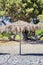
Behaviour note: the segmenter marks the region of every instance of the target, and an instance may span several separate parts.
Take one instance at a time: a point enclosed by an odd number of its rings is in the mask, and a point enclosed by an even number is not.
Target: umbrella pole
[[[21,54],[21,35],[22,31],[21,33],[21,27],[20,30],[20,56]]]

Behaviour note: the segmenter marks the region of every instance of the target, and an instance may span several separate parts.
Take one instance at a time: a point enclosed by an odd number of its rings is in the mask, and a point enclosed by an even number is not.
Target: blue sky
[[[4,18],[6,17],[1,18],[3,17],[0,17],[0,26],[4,26],[5,25],[1,22],[3,19],[6,24],[10,24],[11,22],[10,23],[10,18],[8,17]]]

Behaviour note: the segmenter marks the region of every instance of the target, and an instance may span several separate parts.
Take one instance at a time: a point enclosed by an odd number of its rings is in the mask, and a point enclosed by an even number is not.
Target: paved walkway
[[[18,55],[19,53],[20,48],[19,47],[20,44],[12,41],[13,42],[5,42],[0,44],[0,53],[3,53],[3,55],[0,54],[0,65],[43,65],[43,44],[29,44],[27,41],[27,44],[22,44],[22,49],[21,47],[22,52],[21,50],[22,54],[26,53],[24,54],[32,52],[33,54],[33,52],[36,53],[37,52],[38,53],[42,53],[42,55],[38,56],[40,55]],[[12,53],[8,55],[9,54],[4,54],[4,52],[7,53]],[[16,54],[16,55],[15,56],[15,54]]]
[[[0,65],[43,65],[43,56],[32,56],[28,55],[24,56],[20,55],[22,56],[18,55],[0,55]]]

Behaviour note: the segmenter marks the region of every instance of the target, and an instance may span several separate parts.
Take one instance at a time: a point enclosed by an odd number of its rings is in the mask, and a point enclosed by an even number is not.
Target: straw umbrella
[[[28,22],[19,20],[15,22],[15,25],[18,26],[18,31],[20,31],[20,27],[22,32],[23,32],[26,27],[29,32],[30,30],[30,24]]]
[[[21,36],[23,30],[24,30],[26,27],[28,31],[29,30],[28,26],[29,28],[29,24],[27,22],[19,20],[20,21],[16,21],[14,25],[19,26],[17,27],[20,33]],[[20,56],[21,54],[21,37],[20,39]]]
[[[35,26],[26,22],[24,21],[19,20],[11,24],[5,26],[3,30],[8,32],[12,32],[10,31],[15,32],[16,30],[16,35],[19,31],[21,35],[21,33],[22,33],[24,29],[25,29],[29,30],[27,31],[34,30],[32,29],[36,27]],[[20,55],[21,53],[21,38],[20,40]],[[32,27],[33,26],[33,28]]]
[[[33,24],[31,24],[25,21],[24,21],[19,20],[15,22],[5,26],[5,30],[9,32],[9,31],[16,32],[14,31],[20,32],[20,27],[21,29],[22,33],[23,31],[26,27],[28,31],[33,30],[33,27],[35,30],[36,26]]]
[[[7,26],[7,25],[4,27],[8,29],[5,29],[9,31],[8,32],[10,31],[15,32],[16,30],[16,35],[19,31],[21,35],[22,33],[22,32],[25,28],[26,26],[28,31],[29,31],[29,27],[31,26],[28,25],[30,24],[24,21],[19,20],[15,22]],[[20,55],[21,53],[21,37],[20,39]]]
[[[10,31],[15,32],[15,31],[20,32],[20,27],[22,32],[26,27],[28,31],[33,30],[33,28],[36,29],[38,27],[36,25],[28,23],[29,22],[19,20],[15,22],[4,26],[5,27],[0,27],[2,31],[3,30],[4,30],[8,32]],[[3,29],[2,30],[2,28],[3,28]]]
[[[29,32],[31,28],[30,29],[30,24],[24,21],[19,20],[11,24],[5,26],[5,31],[9,32],[13,31],[11,32],[16,32],[16,33],[20,32],[20,27],[22,32],[23,32],[23,31],[26,27]]]

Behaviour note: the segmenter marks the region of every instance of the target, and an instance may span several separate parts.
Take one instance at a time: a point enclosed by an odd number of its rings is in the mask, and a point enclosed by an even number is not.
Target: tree
[[[42,0],[22,0],[21,11],[22,13],[21,14],[26,15],[24,16],[26,20],[29,21],[30,18],[32,18],[35,23],[34,19],[36,19],[36,23],[38,23],[40,21],[37,19],[38,15],[42,14],[42,10],[43,10],[43,1]],[[21,3],[20,3],[21,4]],[[26,17],[25,16],[26,16]],[[24,19],[24,18],[23,18]],[[27,18],[27,19],[26,18]]]
[[[38,16],[42,14],[43,15],[42,13],[43,9],[43,0],[0,0],[0,16],[10,16],[13,22],[14,21],[15,21],[19,19],[24,20],[30,22],[30,18],[32,18],[35,23],[34,19],[35,17],[37,22],[38,20],[37,21]]]

